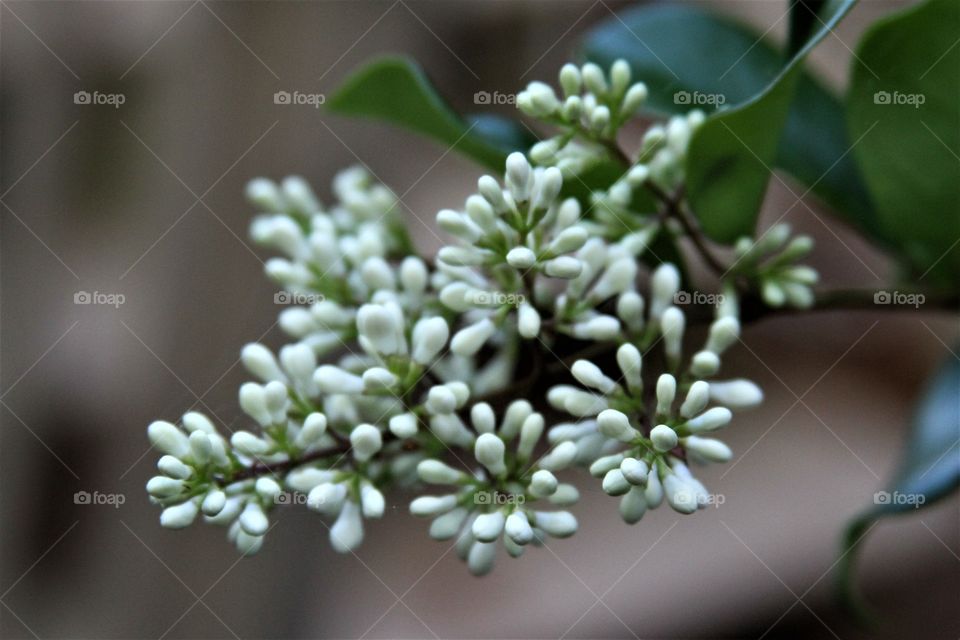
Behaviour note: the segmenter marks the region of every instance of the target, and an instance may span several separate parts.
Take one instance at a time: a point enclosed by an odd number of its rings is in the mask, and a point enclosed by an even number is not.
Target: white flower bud
[[[727,425],[732,420],[732,413],[727,407],[714,407],[694,418],[687,421],[684,425],[688,431],[695,434],[713,431],[717,430]]]
[[[364,484],[360,490],[360,497],[363,517],[372,519],[381,518],[385,510],[385,499],[382,493],[371,484]]]
[[[262,381],[267,382],[275,380],[285,381],[286,377],[280,368],[273,353],[267,348],[261,344],[257,343],[252,343],[245,345],[241,352],[241,359],[247,370]]]
[[[599,341],[615,340],[619,335],[620,331],[620,322],[614,317],[606,315],[598,315],[586,321],[574,324],[572,328],[572,332],[574,336],[580,339],[587,339]]]
[[[437,540],[448,540],[457,534],[461,529],[468,515],[468,510],[461,508],[456,508],[435,518],[431,523],[429,531],[430,537]]]
[[[544,497],[549,496],[556,492],[558,485],[557,479],[551,471],[544,469],[536,471],[532,476],[529,487],[530,491],[538,497]],[[573,446],[575,451],[575,446],[571,443],[563,443]]]
[[[485,318],[460,330],[454,335],[449,348],[458,355],[467,357],[472,356],[478,352],[495,331],[495,325],[490,319]]]
[[[529,198],[532,185],[532,170],[527,160],[523,154],[518,152],[514,152],[509,155],[506,161],[506,185],[510,191],[513,198],[516,202],[526,202]]]
[[[364,385],[365,391],[378,391],[388,389],[398,382],[397,377],[387,369],[380,367],[373,367],[364,371],[362,378]]]
[[[736,379],[732,380],[711,383],[709,389],[710,399],[717,403],[736,409],[752,407],[761,403],[763,399],[763,392],[757,385],[747,379]]]
[[[170,455],[164,455],[159,460],[157,466],[159,471],[169,477],[180,480],[189,478],[193,474],[193,469],[189,466],[185,464],[179,459]]]
[[[559,195],[563,184],[562,172],[556,167],[549,167],[537,175],[531,199],[531,208],[534,210],[545,210],[549,208]]]
[[[396,278],[393,270],[387,262],[381,256],[373,256],[366,259],[362,264],[360,270],[360,276],[363,283],[372,291],[378,291],[383,290],[392,291],[396,289]]]
[[[517,269],[524,270],[531,268],[536,262],[536,256],[533,251],[526,247],[520,246],[512,249],[506,254],[506,260],[509,265]]]
[[[221,490],[212,490],[206,494],[201,505],[201,509],[204,514],[209,517],[214,517],[222,512],[226,504],[226,494]]]
[[[441,317],[434,317],[420,319],[414,327],[412,334],[412,357],[418,364],[430,364],[443,348],[449,336],[449,329],[445,320]]]
[[[503,191],[497,180],[491,176],[485,175],[478,179],[477,185],[480,198],[468,198],[466,204],[466,211],[470,218],[485,230],[490,231],[495,229],[495,221],[494,210],[501,211],[505,209],[506,205]]]
[[[382,436],[380,430],[375,426],[368,424],[360,424],[353,429],[350,434],[350,440],[354,456],[359,461],[366,461],[379,452],[382,446]]]
[[[730,317],[725,317],[717,320],[712,323],[710,328],[708,340],[704,349],[719,355],[722,353],[739,339],[740,327],[739,323],[736,318]]]
[[[618,259],[608,266],[591,291],[591,298],[598,301],[618,295],[633,286],[637,272],[637,263],[631,256]]]
[[[321,392],[325,394],[349,394],[353,395],[362,393],[364,389],[364,383],[361,377],[350,373],[334,365],[322,365],[314,372],[314,380],[317,384]]]
[[[342,484],[335,484],[331,482],[325,482],[318,485],[309,491],[307,498],[307,507],[324,515],[335,515],[340,512],[342,504],[346,498],[347,492],[347,488]]]
[[[444,385],[431,386],[425,404],[426,409],[432,414],[448,414],[453,412],[456,408],[457,402],[454,393]]]
[[[605,493],[612,496],[619,496],[624,494],[631,489],[631,485],[626,479],[622,472],[618,467],[607,472],[604,476],[602,483],[602,488]]]
[[[650,437],[655,449],[661,452],[666,452],[671,450],[677,446],[678,442],[678,437],[676,433],[673,429],[666,425],[661,424],[655,427],[651,430]]]
[[[471,409],[471,422],[478,433],[494,433],[496,426],[496,420],[494,412],[492,408],[489,404],[484,402],[475,404]]]
[[[255,485],[255,491],[262,500],[266,502],[273,502],[282,493],[282,489],[280,486],[274,479],[266,477],[257,478]]]
[[[271,419],[271,424],[282,424],[286,422],[287,416],[287,410],[289,403],[289,391],[284,383],[277,381],[271,381],[263,387],[264,400]]]
[[[265,534],[269,528],[269,521],[261,506],[254,502],[248,502],[239,518],[240,527],[247,533],[254,536],[261,536]]]
[[[530,413],[523,421],[520,431],[520,438],[517,448],[517,454],[520,459],[525,460],[529,459],[544,430],[545,422],[543,416],[539,413]],[[509,418],[509,408],[507,417]],[[500,432],[503,433],[503,427]]]
[[[658,379],[656,387],[657,404],[656,413],[659,415],[670,415],[672,404],[675,398],[677,385],[676,380],[671,374],[662,374]]]
[[[554,163],[556,155],[560,148],[560,141],[556,138],[551,138],[536,143],[530,148],[529,153],[530,158],[536,163],[541,165]]]
[[[302,176],[288,176],[282,181],[281,186],[285,200],[290,206],[302,214],[311,215],[321,210],[321,208],[308,182]]]
[[[457,484],[466,478],[466,474],[440,461],[431,459],[420,461],[417,467],[417,472],[420,479],[427,483],[436,484]]]
[[[280,191],[276,183],[269,179],[262,177],[251,179],[247,184],[245,194],[248,200],[255,205],[267,211],[276,212],[285,210],[285,204]]]
[[[262,548],[264,536],[252,536],[241,530],[238,530],[234,542],[237,549],[243,556],[251,556],[256,554]]]
[[[314,412],[308,415],[304,421],[303,426],[298,434],[296,438],[296,445],[301,448],[307,448],[317,443],[325,433],[327,428],[327,421],[325,416],[321,413]]]
[[[728,462],[733,456],[733,452],[726,444],[719,440],[710,438],[704,438],[696,436],[690,436],[684,439],[684,446],[689,452],[698,456],[710,462],[723,463]]]
[[[162,527],[173,529],[180,529],[189,526],[194,520],[198,513],[198,506],[195,500],[189,500],[180,504],[168,507],[163,510],[160,517],[160,523]]]
[[[412,515],[419,516],[434,516],[442,513],[446,513],[457,506],[457,496],[453,494],[439,496],[422,496],[415,499],[410,503],[410,511]]]
[[[583,81],[587,89],[594,94],[601,95],[607,92],[608,88],[603,70],[598,65],[588,62],[581,67]]]
[[[577,360],[571,368],[571,372],[576,379],[582,384],[587,387],[595,389],[606,395],[612,394],[617,389],[617,385],[615,381],[605,375],[598,366],[587,360]]]
[[[482,542],[492,542],[498,538],[503,530],[505,522],[504,514],[500,511],[494,511],[494,512],[478,515],[474,521],[472,527],[472,532],[475,538]]]
[[[674,306],[670,306],[663,313],[660,320],[662,333],[664,342],[664,350],[669,361],[675,363],[679,361],[681,354],[682,342],[685,326],[685,318],[683,312],[678,308]]]
[[[549,502],[558,506],[570,506],[576,503],[579,499],[579,493],[574,485],[567,483],[558,484],[557,491],[548,498]]]
[[[687,482],[675,473],[671,473],[664,478],[663,485],[664,494],[671,507],[676,511],[682,514],[690,514],[695,512],[698,508],[698,497],[694,486]]]
[[[629,442],[638,436],[637,432],[631,425],[627,415],[617,410],[611,409],[606,409],[599,413],[597,417],[597,422],[600,432],[606,436],[624,442]]]
[[[697,353],[693,356],[690,369],[693,374],[698,377],[709,377],[716,374],[720,366],[720,360],[718,356],[711,351],[704,350]]]
[[[321,484],[331,482],[335,476],[335,472],[330,470],[307,467],[302,467],[291,472],[286,476],[285,483],[290,489],[303,493],[308,493]]]
[[[607,400],[603,397],[574,388],[566,389],[563,397],[562,408],[572,415],[579,417],[584,417],[596,415],[608,408]]]
[[[339,515],[330,530],[329,537],[332,548],[339,553],[347,553],[359,546],[364,536],[362,520],[359,505],[347,499],[344,503]]]
[[[266,440],[262,439],[247,431],[237,431],[231,435],[231,444],[233,448],[246,455],[254,457],[267,453],[270,449],[270,445]]]
[[[583,266],[580,260],[571,256],[561,256],[556,258],[549,260],[544,263],[544,271],[547,276],[564,279],[573,279],[580,275]]]
[[[617,316],[628,328],[635,332],[640,331],[644,325],[644,298],[634,291],[626,291],[618,297],[616,310]]]
[[[551,471],[559,471],[567,468],[573,463],[577,455],[577,447],[575,443],[567,441],[559,444],[549,453],[541,458],[539,462],[539,466],[544,469]]]
[[[182,458],[188,455],[190,451],[188,438],[186,434],[171,423],[164,421],[155,421],[148,426],[148,437],[153,447],[162,452],[173,456],[177,458]]]
[[[184,490],[185,486],[181,479],[179,479],[163,476],[154,476],[147,482],[146,487],[147,492],[152,496],[156,498],[169,498],[178,495]]]
[[[625,343],[618,348],[616,356],[618,365],[630,389],[636,391],[642,389],[642,380],[641,376],[642,368],[642,357],[638,349],[633,344]]]
[[[468,551],[467,562],[468,568],[471,574],[478,577],[485,575],[491,571],[493,567],[495,559],[497,545],[493,542],[479,542],[474,542]]]
[[[698,414],[703,411],[711,398],[713,394],[712,386],[704,381],[700,380],[693,383],[688,391],[685,399],[680,408],[680,415],[685,418],[690,418]]]
[[[576,518],[570,513],[565,511],[548,512],[538,511],[534,513],[534,525],[550,535],[560,538],[568,537],[572,535],[576,532],[578,525]]]
[[[539,334],[541,323],[541,319],[540,315],[532,305],[525,302],[520,305],[518,312],[518,332],[523,338],[530,339],[534,338]]]
[[[404,439],[412,437],[418,432],[418,418],[412,413],[405,413],[392,417],[389,422],[389,429],[397,438]]]
[[[650,315],[651,319],[659,319],[662,314],[673,302],[675,294],[679,291],[680,281],[680,274],[676,267],[669,263],[662,263],[654,272],[651,278],[651,294]]]
[[[610,455],[604,456],[597,459],[589,466],[589,473],[595,477],[603,477],[611,470],[619,467],[624,459],[624,453],[616,453]]]
[[[624,97],[621,109],[621,117],[628,117],[634,114],[643,104],[646,100],[648,95],[648,90],[645,84],[640,81],[631,85]]]
[[[642,518],[647,509],[647,503],[644,490],[638,487],[634,487],[623,496],[620,501],[619,510],[621,516],[624,521],[629,524],[634,524]]]
[[[301,384],[308,384],[312,381],[312,377],[317,365],[316,353],[308,345],[301,343],[284,346],[280,351],[280,361],[284,369],[292,379]]]
[[[647,483],[644,492],[646,502],[649,508],[656,508],[662,503],[663,497],[663,490],[656,463],[651,468],[647,478]]]
[[[184,428],[188,432],[201,431],[211,435],[216,435],[217,431],[213,424],[207,417],[200,413],[196,412],[189,412],[184,414],[181,420]]]
[[[507,517],[505,525],[505,533],[512,541],[519,545],[525,545],[531,542],[534,538],[534,533],[524,512],[522,511],[515,511]]]
[[[645,485],[649,472],[649,468],[645,462],[631,457],[623,459],[619,467],[621,472],[626,480],[633,485]]]
[[[365,304],[357,311],[357,327],[359,334],[369,340],[378,353],[389,355],[406,352],[403,336],[403,326],[399,324],[396,315],[383,305]]]
[[[267,405],[266,391],[264,387],[256,383],[248,382],[240,386],[239,393],[239,403],[242,410],[262,426],[265,427],[269,426],[273,423],[273,419]]]
[[[499,437],[493,434],[481,434],[477,439],[474,448],[474,453],[477,460],[494,476],[498,476],[506,472],[506,467],[504,462],[505,444]]]
[[[559,75],[560,84],[566,97],[573,95],[579,94],[581,90],[582,82],[580,71],[575,65],[568,63],[561,68]]]

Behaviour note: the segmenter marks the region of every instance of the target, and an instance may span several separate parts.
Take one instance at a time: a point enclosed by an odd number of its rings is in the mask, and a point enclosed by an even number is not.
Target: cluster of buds
[[[735,245],[736,262],[731,270],[732,274],[744,276],[757,284],[765,303],[772,307],[789,306],[804,309],[814,305],[814,295],[811,287],[818,282],[818,272],[811,267],[797,264],[799,260],[807,256],[813,248],[813,239],[805,235],[790,237],[790,225],[783,223],[774,225],[756,239],[745,237],[740,238]]]
[[[244,554],[260,551],[276,506],[302,503],[325,518],[332,548],[350,553],[363,541],[365,526],[384,515],[391,487],[405,487],[416,494],[408,508],[415,516],[431,517],[430,537],[455,541],[457,552],[476,576],[491,571],[500,545],[515,558],[528,546],[575,534],[578,520],[567,510],[580,496],[564,475],[582,467],[601,480],[604,493],[619,497],[622,518],[632,524],[664,500],[680,513],[692,513],[710,498],[691,470],[692,464],[729,461],[732,450],[711,435],[731,422],[734,412],[761,402],[761,390],[747,379],[717,379],[723,353],[740,339],[736,285],[756,281],[771,305],[804,305],[816,274],[794,264],[810,247],[778,226],[759,239],[737,243],[737,262],[702,348],[684,357],[686,314],[676,305],[682,277],[677,265],[662,263],[648,276],[643,261],[657,235],[676,233],[665,216],[635,209],[637,190],[646,189],[664,201],[681,195],[688,142],[704,116],[697,111],[649,128],[637,162],[589,196],[568,197],[572,170],[617,154],[616,134],[641,106],[648,92],[621,60],[606,73],[593,63],[561,69],[562,99],[546,84],[533,83],[516,98],[521,110],[561,129],[561,134],[537,144],[529,154],[509,154],[503,177],[483,176],[461,210],[444,209],[437,214],[438,226],[456,239],[432,260],[416,256],[391,192],[362,169],[345,170],[334,179],[335,204],[325,208],[302,178],[251,181],[247,197],[263,211],[250,226],[253,241],[282,254],[266,262],[266,272],[294,302],[280,311],[279,325],[293,340],[275,351],[257,342],[243,348],[240,359],[254,379],[239,387],[239,407],[249,425],[223,436],[203,414],[188,412],[178,423],[154,421],[147,433],[162,457],[146,488],[166,527],[183,528],[198,519],[228,527],[228,538]],[[566,354],[550,373],[541,360],[556,349]],[[571,384],[556,384],[570,362]],[[615,356],[615,365],[585,353]]]
[[[409,508],[414,515],[433,518],[429,533],[434,539],[445,540],[457,537],[457,552],[474,575],[483,575],[492,569],[499,538],[510,556],[519,557],[527,544],[542,545],[547,536],[567,537],[576,532],[576,518],[567,511],[545,511],[534,507],[537,501],[546,501],[553,506],[570,506],[578,500],[578,492],[573,485],[559,482],[554,474],[574,464],[576,451],[572,443],[561,443],[536,460],[533,455],[545,428],[545,420],[526,400],[516,400],[508,406],[498,428],[494,409],[487,403],[474,403],[469,414],[472,430],[464,448],[471,449],[477,465],[475,469],[457,458],[465,470],[461,470],[436,459],[425,459],[416,467],[420,479],[427,484],[451,486],[452,492],[440,495],[421,496],[413,500]]]

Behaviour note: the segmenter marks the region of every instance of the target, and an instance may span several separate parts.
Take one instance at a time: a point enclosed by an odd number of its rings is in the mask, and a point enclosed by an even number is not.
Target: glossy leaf
[[[852,578],[856,552],[863,537],[876,519],[890,515],[914,513],[929,506],[957,489],[960,484],[960,360],[952,358],[932,380],[919,405],[898,471],[886,489],[874,495],[874,505],[853,520],[845,533],[838,575],[841,594],[845,602],[851,609],[863,613],[864,609]]]
[[[960,47],[955,46],[960,28],[960,4],[955,0],[932,0],[880,20],[866,34],[857,48],[848,100],[850,136],[862,139],[854,150],[876,205],[879,224],[919,276],[930,270],[924,281],[960,283],[960,197]]]
[[[519,133],[515,130],[508,132],[503,121],[485,118],[469,122],[457,115],[435,90],[421,67],[414,62],[404,58],[382,58],[367,65],[352,74],[328,100],[328,108],[336,113],[380,119],[432,138],[444,145],[470,157],[492,170],[502,173],[506,156],[512,150],[510,140],[516,140]]]

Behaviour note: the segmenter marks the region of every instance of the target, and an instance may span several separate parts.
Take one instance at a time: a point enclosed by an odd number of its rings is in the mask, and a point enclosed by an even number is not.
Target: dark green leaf
[[[505,159],[510,151],[504,149],[505,133],[503,127],[499,127],[494,140],[484,139],[483,132],[490,133],[492,125],[490,121],[469,124],[455,113],[435,90],[422,69],[413,61],[403,58],[382,58],[365,66],[351,75],[328,101],[328,108],[336,113],[380,119],[430,137],[476,160],[483,165],[498,172],[503,172]]]
[[[862,613],[864,609],[854,585],[852,576],[855,558],[855,546],[878,518],[894,514],[911,513],[926,507],[949,494],[960,486],[960,361],[953,357],[932,380],[919,405],[899,469],[886,490],[874,495],[874,505],[853,520],[845,533],[838,577],[842,597],[849,608]]]
[[[471,133],[483,139],[491,145],[500,149],[506,154],[517,151],[526,153],[529,148],[537,142],[537,138],[530,129],[524,126],[518,121],[500,115],[480,113],[478,114],[466,114],[465,119],[468,126],[473,126]],[[503,169],[502,165],[499,170]]]
[[[960,27],[960,4],[955,0],[932,0],[881,20],[866,33],[857,49],[848,101],[848,121],[852,138],[861,140],[854,150],[876,206],[879,224],[919,275],[932,268],[929,280],[960,282],[960,245],[954,244],[960,235],[960,71],[960,47],[955,46]]]
[[[628,59],[636,77],[646,82],[650,91],[649,107],[661,113],[682,113],[695,106],[712,113],[717,106],[743,107],[773,83],[786,64],[783,55],[755,32],[732,21],[688,5],[677,4],[635,8],[609,20],[588,33],[582,50],[586,57],[606,66],[619,57]],[[784,84],[797,83],[782,137],[782,103],[791,101],[779,94],[767,99],[780,102],[767,121],[751,122],[746,134],[735,128],[744,141],[759,146],[765,165],[782,168],[793,174],[845,217],[865,230],[870,230],[872,215],[866,192],[850,153],[840,101],[794,63],[793,71],[800,79],[782,78]],[[748,175],[741,191],[751,198],[735,198],[721,214],[707,209],[711,224],[722,226],[721,216],[747,217],[735,231],[749,232],[755,211],[741,208],[757,206],[766,184],[767,169],[724,129],[713,137],[736,144],[734,167],[717,166],[712,169],[734,180],[744,166]],[[820,11],[820,17],[832,26],[853,3],[848,1],[838,5],[834,2]],[[827,29],[816,19],[816,39],[822,38]],[[753,128],[761,140],[746,140]]]

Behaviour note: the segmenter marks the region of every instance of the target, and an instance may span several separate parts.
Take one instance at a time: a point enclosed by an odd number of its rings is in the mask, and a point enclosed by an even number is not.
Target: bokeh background
[[[892,471],[921,383],[956,343],[957,318],[929,313],[833,313],[765,321],[746,330],[747,345],[730,354],[729,369],[764,382],[768,401],[726,433],[738,456],[732,464],[706,471],[703,480],[727,502],[687,519],[664,507],[628,528],[591,480],[582,483],[581,533],[512,562],[502,557],[492,576],[473,580],[445,544],[427,538],[425,523],[406,516],[403,495],[354,557],[331,552],[325,528],[303,509],[286,509],[259,556],[240,560],[221,529],[199,525],[178,533],[161,529],[142,488],[157,457],[149,452],[144,429],[155,418],[174,419],[192,407],[211,412],[231,428],[242,422],[234,397],[244,374],[237,362],[240,346],[254,340],[280,345],[272,286],[262,275],[263,253],[251,247],[245,232],[252,213],[241,192],[250,177],[302,174],[329,200],[329,180],[338,168],[361,161],[401,195],[422,250],[436,250],[431,218],[440,207],[460,205],[478,175],[477,166],[430,142],[381,124],[339,118],[306,106],[274,105],[273,92],[329,93],[350,70],[378,53],[402,52],[418,59],[457,110],[473,111],[476,91],[512,93],[534,78],[552,81],[582,31],[626,6],[613,0],[540,2],[180,2],[6,2],[0,3],[0,96],[2,107],[0,378],[2,429],[0,632],[3,638],[586,637],[959,637],[960,569],[957,496],[917,515],[883,522],[868,536],[859,575],[868,596],[885,614],[883,627],[867,632],[852,626],[836,609],[831,593],[839,534],[845,522],[868,503]],[[812,198],[796,206],[796,185],[772,181],[763,221],[784,218],[819,241],[812,259],[830,286],[878,288],[893,274],[887,260],[830,217]],[[844,86],[854,43],[867,25],[905,2],[865,0],[816,51],[809,62],[839,90]],[[783,41],[787,2],[723,0],[709,5]],[[74,104],[76,91],[123,94],[121,106]],[[79,291],[124,295],[120,307],[74,304]],[[121,506],[74,504],[79,491],[122,496]]]

